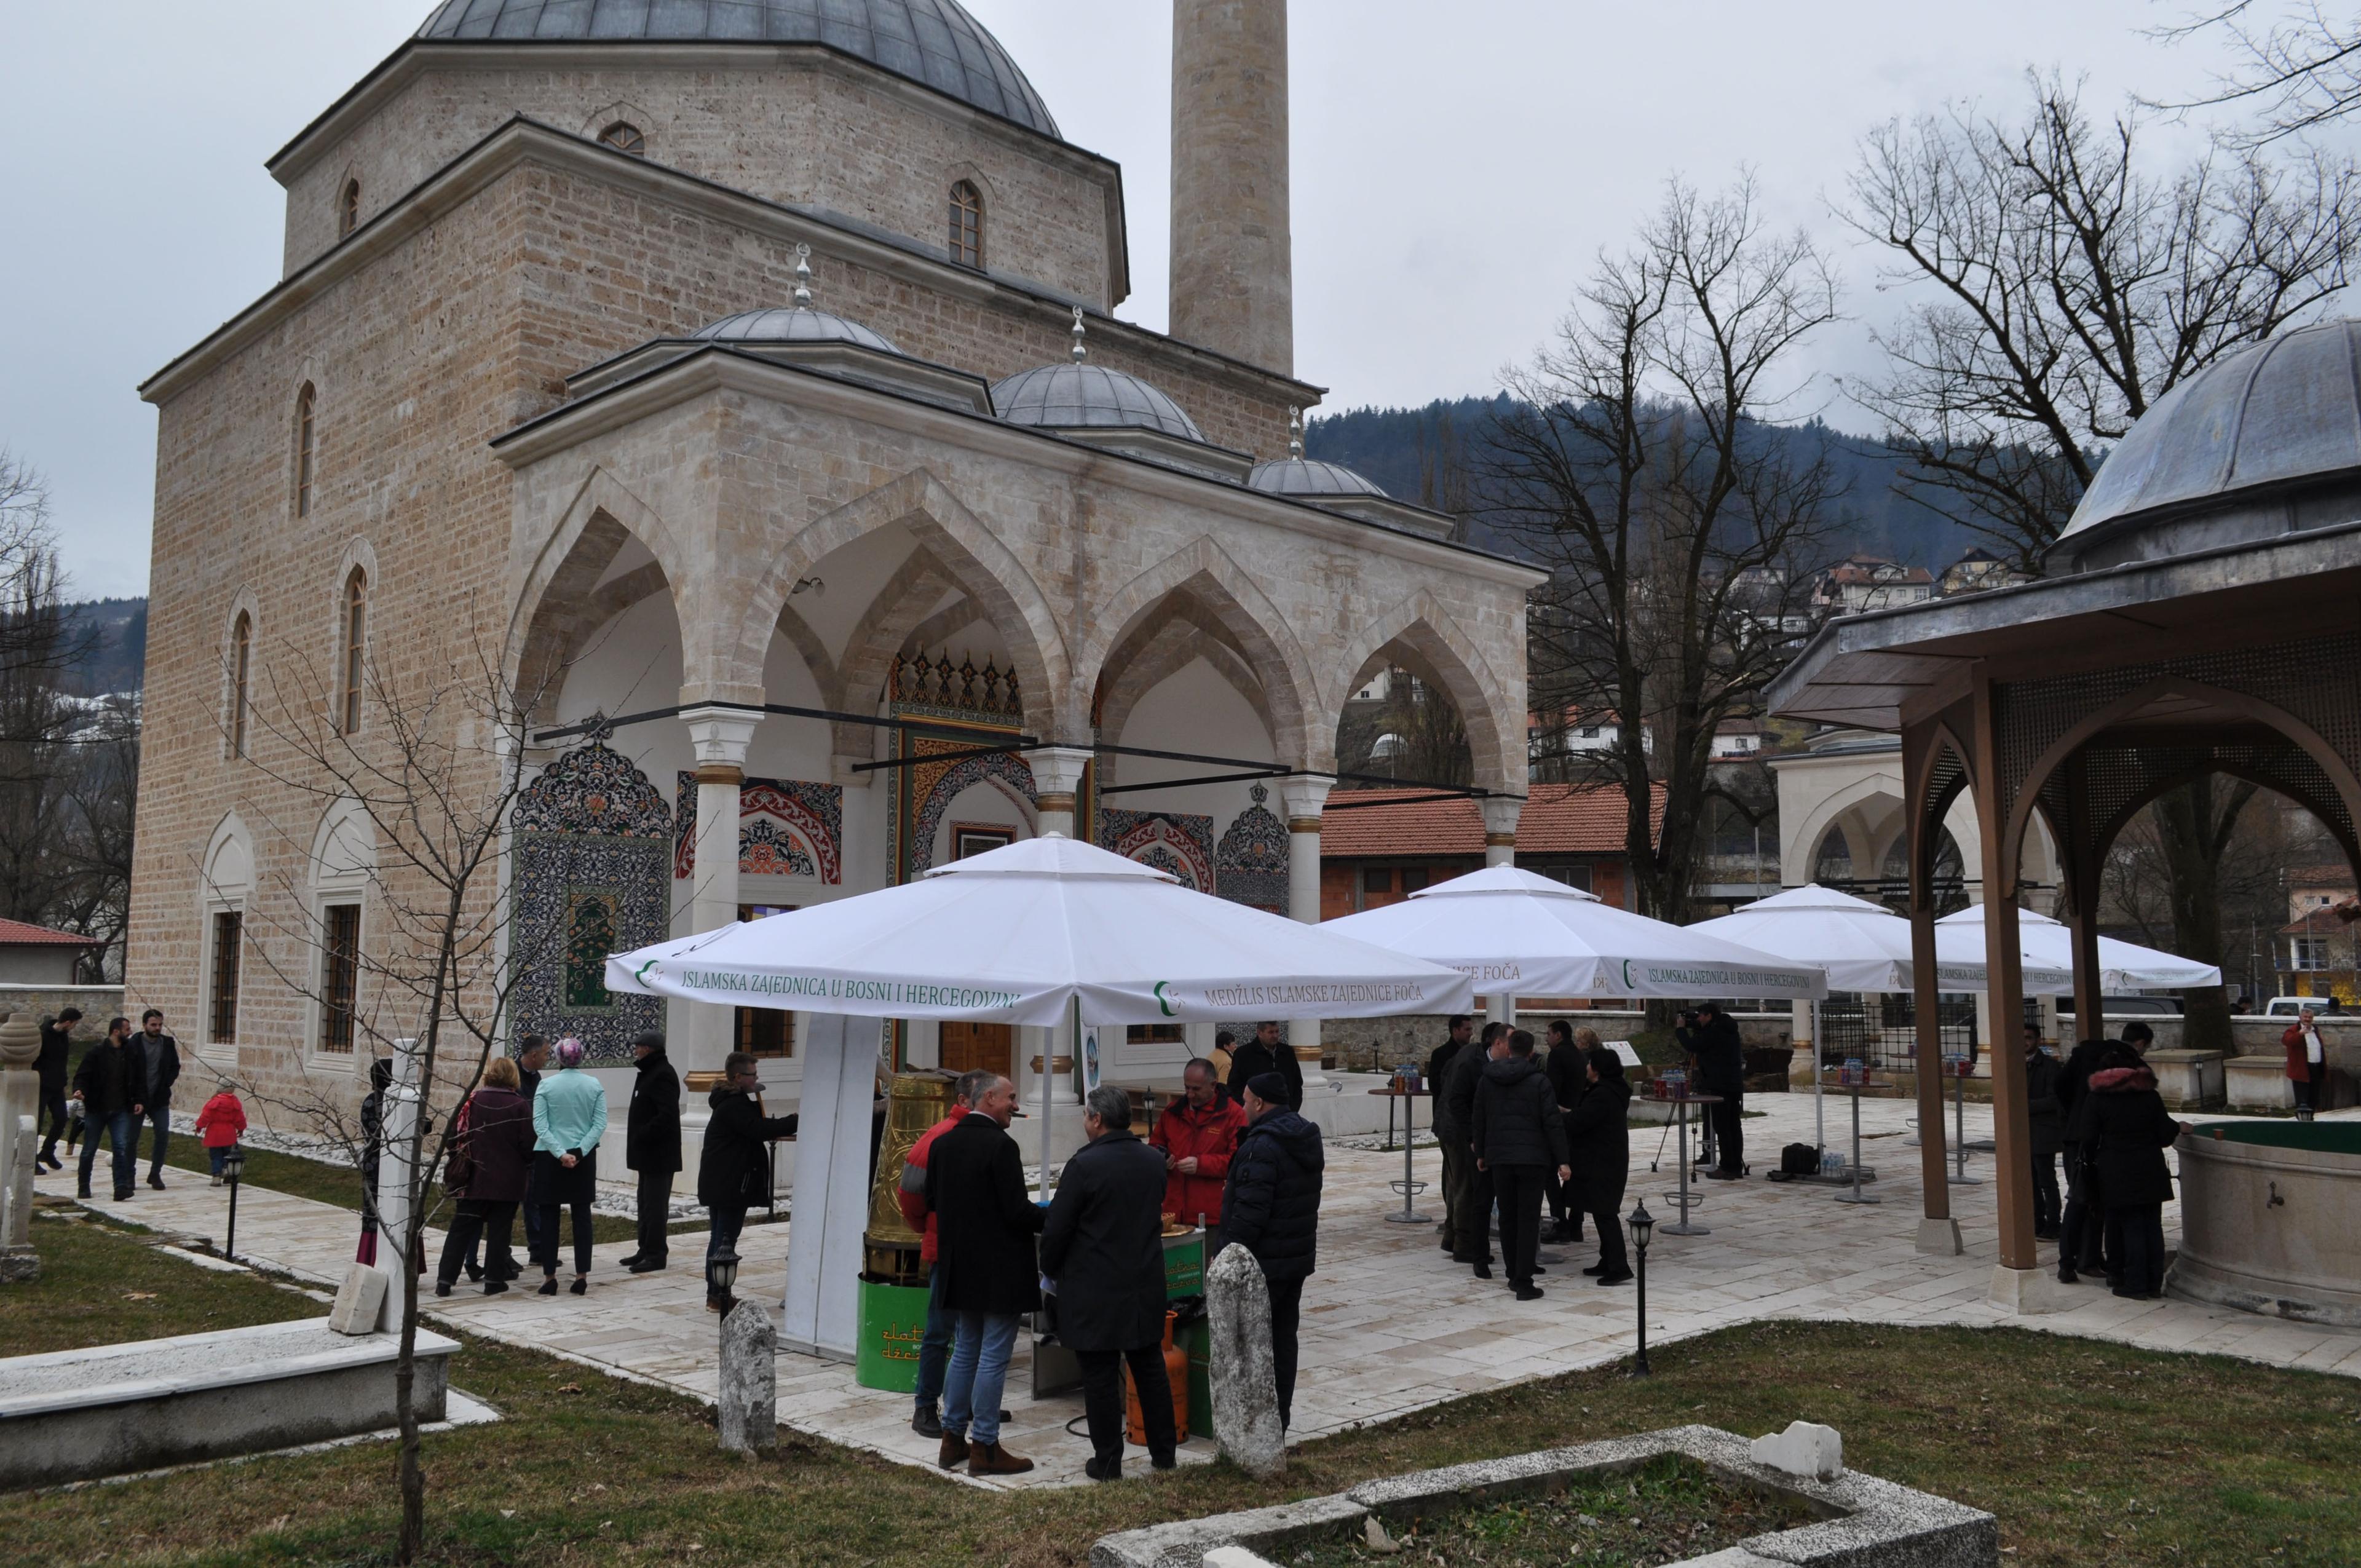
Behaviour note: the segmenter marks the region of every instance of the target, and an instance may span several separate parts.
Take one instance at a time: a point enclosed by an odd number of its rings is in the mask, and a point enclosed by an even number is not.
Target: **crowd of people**
[[[2084,1039],[2060,1062],[2030,1027],[2026,1042],[2026,1091],[2033,1150],[2037,1235],[2059,1242],[2058,1279],[2071,1285],[2086,1275],[2102,1277],[2118,1297],[2152,1300],[2162,1294],[2165,1260],[2161,1208],[2172,1197],[2171,1176],[2163,1154],[2189,1126],[2171,1116],[2143,1058],[2154,1041],[2147,1025],[2133,1021],[2117,1039]],[[2068,1182],[2062,1206],[2059,1204],[2055,1160],[2063,1155]]]
[[[1532,1034],[1494,1021],[1475,1035],[1472,1018],[1454,1016],[1445,1041],[1428,1058],[1424,1074],[1433,1091],[1433,1124],[1441,1149],[1444,1213],[1441,1247],[1481,1279],[1493,1278],[1492,1214],[1498,1211],[1502,1269],[1517,1300],[1540,1299],[1540,1244],[1580,1242],[1585,1215],[1598,1237],[1598,1259],[1582,1271],[1602,1287],[1619,1286],[1631,1280],[1620,1212],[1629,1159],[1628,1109],[1632,1096],[1621,1059],[1592,1030],[1560,1020],[1549,1025],[1550,1047],[1539,1058]],[[1546,1229],[1540,1219],[1545,1201],[1554,1218]]]
[[[171,1100],[182,1067],[176,1039],[165,1030],[162,1012],[148,1008],[136,1033],[126,1017],[111,1018],[104,1038],[86,1052],[68,1084],[71,1029],[83,1014],[71,1005],[42,1025],[36,1064],[37,1090],[44,1128],[37,1160],[53,1171],[64,1168],[56,1148],[62,1136],[69,1155],[81,1143],[77,1195],[89,1199],[102,1132],[110,1148],[113,1198],[121,1201],[135,1197],[137,1184],[138,1142],[143,1129],[150,1133],[148,1187],[160,1190],[171,1129]]]
[[[1317,1127],[1301,1115],[1301,1077],[1274,1023],[1262,1025],[1243,1047],[1224,1031],[1214,1059],[1192,1059],[1183,1071],[1184,1094],[1164,1106],[1148,1139],[1135,1133],[1129,1092],[1104,1085],[1086,1096],[1083,1146],[1068,1160],[1047,1205],[1027,1193],[1019,1147],[1005,1130],[1017,1103],[1015,1084],[998,1073],[973,1070],[958,1080],[950,1113],[914,1144],[898,1179],[898,1200],[929,1270],[929,1306],[917,1368],[912,1430],[939,1442],[939,1464],[983,1476],[1023,1474],[1034,1462],[1001,1443],[1004,1385],[1023,1315],[1043,1312],[1082,1367],[1092,1480],[1120,1479],[1125,1435],[1124,1369],[1128,1366],[1152,1467],[1171,1468],[1179,1434],[1161,1346],[1168,1309],[1163,1237],[1170,1221],[1203,1227],[1206,1265],[1230,1246],[1243,1247],[1258,1264],[1268,1290],[1277,1401],[1282,1426],[1291,1420],[1302,1289],[1314,1268],[1325,1150]]]

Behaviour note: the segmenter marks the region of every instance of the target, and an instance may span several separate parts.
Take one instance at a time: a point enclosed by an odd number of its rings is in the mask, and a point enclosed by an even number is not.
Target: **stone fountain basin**
[[[2179,1139],[2182,1244],[2167,1288],[2174,1296],[2308,1323],[2361,1329],[2361,1124],[2314,1122],[2207,1123]]]

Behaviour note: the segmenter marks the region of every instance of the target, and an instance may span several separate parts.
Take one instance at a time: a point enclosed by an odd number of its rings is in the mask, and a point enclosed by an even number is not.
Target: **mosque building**
[[[684,1070],[753,1048],[777,1100],[796,1097],[798,1017],[609,993],[605,953],[872,890],[1016,838],[1078,833],[1219,896],[1316,919],[1320,830],[1343,704],[1378,670],[1404,668],[1449,695],[1465,718],[1488,839],[1505,859],[1523,788],[1526,568],[1454,543],[1450,521],[1301,453],[1296,417],[1323,396],[1293,367],[1285,0],[1176,0],[1170,334],[1115,319],[1131,288],[1121,170],[1069,140],[1016,61],[955,0],[451,0],[269,160],[287,198],[283,279],[142,387],[159,421],[148,703],[127,981],[133,998],[164,1008],[196,1059],[259,1084],[358,1083],[373,1029],[404,1004],[371,981],[391,880],[368,814],[302,782],[290,726],[319,726],[382,759],[402,701],[479,654],[532,711],[520,766],[525,780],[502,853],[513,1033],[575,1034],[617,1069],[636,1030],[663,1026]],[[1004,1026],[908,1024],[894,1038],[901,1063],[1033,1072],[1055,1052]],[[1209,1026],[1132,1032],[1108,1058],[1115,1082],[1170,1084]],[[1292,1040],[1316,1058],[1317,1023],[1294,1022]]]

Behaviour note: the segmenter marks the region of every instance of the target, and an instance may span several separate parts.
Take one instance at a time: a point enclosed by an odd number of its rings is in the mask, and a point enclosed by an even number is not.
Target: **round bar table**
[[[1424,1091],[1389,1088],[1367,1090],[1370,1095],[1402,1101],[1403,1129],[1404,1177],[1391,1185],[1403,1195],[1402,1210],[1384,1216],[1389,1223],[1406,1224],[1433,1223],[1430,1215],[1415,1211],[1412,1199],[1428,1185],[1414,1179],[1414,1102]],[[1389,1105],[1389,1115],[1390,1132],[1391,1109]]]
[[[1882,1204],[1882,1197],[1861,1191],[1860,1100],[1861,1089],[1888,1087],[1886,1080],[1878,1080],[1865,1073],[1858,1082],[1844,1082],[1839,1069],[1837,1086],[1848,1092],[1851,1108],[1851,1154],[1850,1163],[1850,1185],[1849,1190],[1835,1194],[1834,1201],[1850,1204]]]
[[[1701,1107],[1722,1103],[1723,1096],[1708,1093],[1684,1093],[1666,1097],[1664,1102],[1674,1105],[1679,1142],[1678,1188],[1675,1192],[1663,1195],[1678,1209],[1678,1217],[1673,1223],[1661,1223],[1656,1227],[1658,1234],[1686,1236],[1710,1235],[1709,1228],[1691,1223],[1688,1216],[1693,1208],[1703,1206],[1703,1197],[1691,1194],[1687,1107],[1694,1105]]]

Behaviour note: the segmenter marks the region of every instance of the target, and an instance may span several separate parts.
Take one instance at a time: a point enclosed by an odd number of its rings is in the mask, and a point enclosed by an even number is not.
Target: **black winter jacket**
[[[486,1083],[473,1091],[467,1106],[466,1148],[472,1165],[462,1194],[468,1199],[490,1202],[521,1202],[526,1195],[535,1139],[531,1102],[516,1091]]]
[[[86,1117],[100,1124],[115,1113],[129,1113],[135,1104],[141,1104],[142,1087],[137,1063],[126,1049],[108,1039],[93,1047],[84,1056],[73,1078],[72,1088],[82,1095]]]
[[[682,1169],[682,1150],[679,1078],[662,1049],[653,1049],[639,1063],[627,1114],[626,1167],[636,1171],[671,1173]]]
[[[1465,1051],[1476,1048],[1472,1040],[1464,1043],[1452,1040],[1447,1038],[1430,1054],[1423,1066],[1423,1086],[1433,1103],[1439,1109],[1448,1071],[1453,1061]]]
[[[2101,1204],[2109,1211],[2167,1202],[2172,1197],[2171,1178],[2162,1152],[2178,1139],[2180,1130],[2156,1090],[2153,1072],[2144,1067],[2103,1069],[2093,1074],[2070,1130],[2074,1141],[2086,1146],[2086,1157],[2095,1160]]]
[[[1675,1030],[1677,1041],[1696,1060],[1695,1091],[1719,1095],[1736,1095],[1743,1092],[1745,1067],[1742,1041],[1736,1022],[1724,1014],[1716,1013],[1711,1022]]]
[[[1288,1084],[1288,1109],[1300,1111],[1303,1094],[1301,1067],[1290,1047],[1283,1043],[1273,1049],[1263,1048],[1258,1039],[1251,1038],[1233,1047],[1231,1071],[1226,1082],[1233,1098],[1241,1102],[1250,1079],[1265,1072],[1278,1072]]]
[[[2068,1143],[2077,1141],[2073,1127],[2078,1116],[2081,1102],[2087,1094],[2089,1082],[2109,1042],[2092,1039],[2081,1042],[2070,1051],[2054,1091],[2060,1105]]]
[[[1554,1090],[1557,1103],[1562,1109],[1572,1110],[1587,1088],[1587,1057],[1583,1048],[1569,1042],[1549,1047],[1543,1067]]]
[[[1523,1167],[1554,1169],[1568,1163],[1567,1137],[1557,1107],[1556,1091],[1540,1065],[1530,1057],[1510,1057],[1488,1063],[1474,1099],[1470,1139],[1477,1156],[1488,1168]]]
[[[1039,1253],[1040,1271],[1057,1282],[1057,1326],[1060,1341],[1076,1352],[1114,1352],[1159,1343],[1166,1305],[1161,1208],[1167,1176],[1162,1156],[1129,1131],[1105,1133],[1072,1156],[1063,1169],[1044,1225]]]
[[[2026,1086],[2031,1152],[2036,1159],[2046,1159],[2063,1152],[2065,1114],[2058,1091],[2065,1071],[2064,1064],[2046,1050],[2037,1049],[2026,1053]]]
[[[712,1113],[705,1134],[698,1174],[697,1200],[708,1209],[741,1207],[764,1202],[769,1195],[769,1141],[796,1135],[800,1116],[764,1117],[752,1095],[724,1085],[712,1090],[708,1102]]]
[[[1568,1202],[1587,1213],[1610,1213],[1620,1210],[1624,1195],[1630,1161],[1628,1108],[1633,1095],[1630,1084],[1623,1078],[1603,1076],[1590,1086],[1566,1119],[1574,1174]]]
[[[1292,1111],[1273,1109],[1246,1129],[1232,1156],[1223,1201],[1222,1225],[1225,1240],[1247,1246],[1269,1280],[1303,1278],[1315,1271],[1318,1215],[1325,1153],[1317,1127]]]
[[[939,1273],[946,1309],[1006,1314],[1033,1312],[1040,1306],[1034,1236],[1042,1231],[1045,1216],[1026,1190],[1019,1146],[991,1115],[969,1114],[936,1139],[929,1150],[925,1188],[928,1207],[936,1216]]]
[[[143,1102],[149,1111],[170,1103],[172,1090],[181,1072],[181,1065],[175,1037],[166,1035],[150,1036],[142,1030],[129,1036],[136,1058],[141,1062],[144,1073]]]
[[[1453,1133],[1463,1146],[1467,1143],[1477,1088],[1490,1059],[1485,1048],[1473,1041],[1452,1059],[1435,1113],[1438,1125]]]
[[[44,1094],[61,1093],[66,1087],[71,1043],[70,1025],[50,1020],[40,1025],[40,1045],[36,1062],[38,1087]]]

